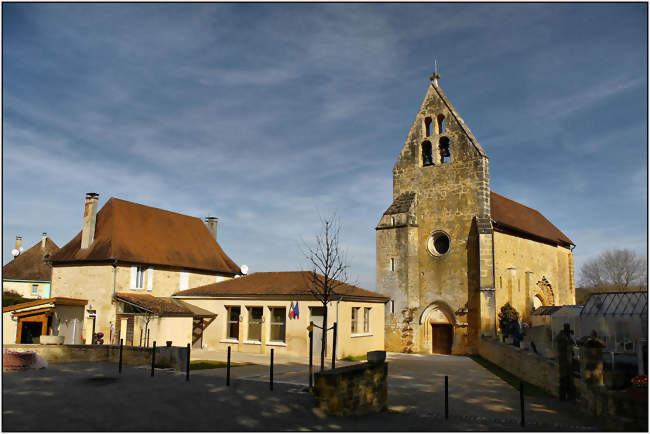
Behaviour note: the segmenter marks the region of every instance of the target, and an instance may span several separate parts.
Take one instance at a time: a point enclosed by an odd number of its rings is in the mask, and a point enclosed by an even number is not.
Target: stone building
[[[59,248],[51,238],[47,237],[47,233],[43,233],[40,241],[27,250],[23,252],[22,243],[22,237],[17,236],[15,247],[13,251],[14,259],[2,267],[2,274],[3,292],[11,291],[19,294],[23,297],[37,299],[50,297],[51,270],[51,266],[48,262],[50,256],[57,252]]]
[[[508,301],[527,320],[535,305],[575,304],[573,242],[537,211],[490,191],[489,158],[440,88],[435,74],[393,169],[393,202],[383,214],[376,228],[377,291],[391,297],[386,313],[386,349],[390,351],[463,354],[476,352],[477,338],[496,335],[498,310]]]

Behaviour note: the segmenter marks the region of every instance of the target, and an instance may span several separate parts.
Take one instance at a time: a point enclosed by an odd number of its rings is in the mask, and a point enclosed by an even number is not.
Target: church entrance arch
[[[540,305],[547,306],[551,306],[555,305],[554,299],[554,295],[552,287],[548,281],[543,275],[542,280],[538,281],[534,290],[533,305],[536,309]]]
[[[446,302],[436,301],[425,308],[420,317],[420,321],[421,329],[424,333],[424,348],[429,347],[432,354],[451,354],[454,335],[454,326],[456,322],[453,311]]]

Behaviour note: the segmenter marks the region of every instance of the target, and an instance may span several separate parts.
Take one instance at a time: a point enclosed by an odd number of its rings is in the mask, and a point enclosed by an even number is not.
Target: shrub
[[[506,336],[510,335],[512,330],[513,330],[519,319],[519,313],[509,304],[511,303],[507,303],[501,307],[499,315],[499,326],[503,335]]]

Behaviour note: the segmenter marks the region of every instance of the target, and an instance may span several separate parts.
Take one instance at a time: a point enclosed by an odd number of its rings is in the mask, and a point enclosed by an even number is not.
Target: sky
[[[139,4],[117,3],[88,4],[2,3],[3,128],[2,217],[3,265],[11,260],[16,235],[22,236],[25,249],[39,241],[43,231],[62,247],[81,230],[85,192],[98,192],[100,208],[112,196],[197,217],[219,217],[218,241],[232,260],[249,266],[249,272],[295,270],[308,267],[299,244],[312,241],[321,229],[320,217],[336,213],[342,224],[340,245],[347,250],[351,279],[366,289],[375,290],[375,226],[392,200],[392,169],[425,94],[437,58],[442,88],[490,158],[491,189],[540,211],[575,242],[576,271],[587,260],[610,248],[630,248],[645,256],[647,248],[647,3],[421,4]]]

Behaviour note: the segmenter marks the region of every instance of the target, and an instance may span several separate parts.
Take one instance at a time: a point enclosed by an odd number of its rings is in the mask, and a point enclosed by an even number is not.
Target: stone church
[[[475,353],[480,336],[496,336],[499,309],[508,302],[517,310],[524,321],[529,321],[532,310],[537,306],[575,304],[573,242],[538,211],[490,191],[489,157],[438,85],[438,77],[435,73],[393,169],[393,202],[383,214],[376,229],[376,255],[377,291],[392,298],[386,309],[386,351],[455,354]]]

